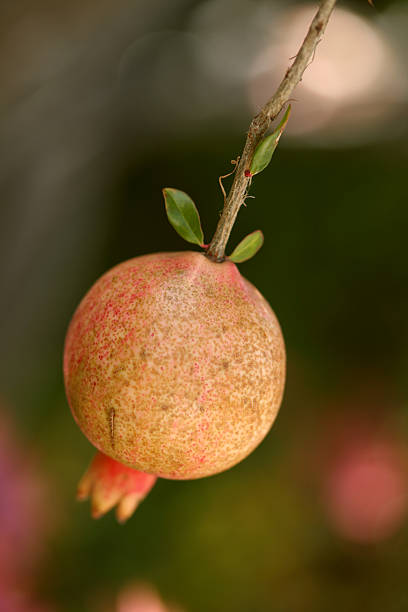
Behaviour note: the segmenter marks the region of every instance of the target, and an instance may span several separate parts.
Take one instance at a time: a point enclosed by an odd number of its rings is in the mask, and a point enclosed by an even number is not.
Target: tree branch
[[[293,62],[273,96],[253,119],[250,126],[244,148],[239,161],[233,181],[214,235],[207,251],[207,256],[215,261],[220,262],[225,259],[225,248],[239,210],[245,200],[251,177],[244,174],[249,170],[256,147],[269,128],[272,122],[289,100],[293,91],[302,78],[304,72],[312,60],[316,48],[322,37],[335,4],[337,0],[322,0],[319,9],[314,17],[307,34]]]

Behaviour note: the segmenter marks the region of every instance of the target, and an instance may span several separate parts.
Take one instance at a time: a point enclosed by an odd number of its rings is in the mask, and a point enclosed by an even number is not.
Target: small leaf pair
[[[199,215],[197,208],[190,196],[183,191],[172,188],[165,188],[163,191],[167,216],[170,223],[180,236],[189,242],[205,248],[204,242],[204,238]],[[228,259],[236,263],[241,263],[253,257],[261,247],[264,240],[262,232],[259,230],[250,234],[240,242]]]

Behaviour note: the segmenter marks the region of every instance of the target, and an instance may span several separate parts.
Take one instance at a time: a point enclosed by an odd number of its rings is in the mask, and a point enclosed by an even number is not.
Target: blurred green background
[[[250,119],[274,89],[303,38],[315,5],[271,0],[151,0],[74,0],[70,3],[4,0],[0,8],[0,254],[0,611],[157,612],[172,604],[185,612],[224,611],[244,612],[402,611],[408,609],[406,570],[408,559],[408,447],[407,440],[408,292],[407,117],[408,3],[401,1],[341,2],[292,105],[292,119],[269,168],[253,181],[252,195],[240,214],[231,239],[231,248],[247,233],[261,227],[266,243],[258,255],[239,269],[269,300],[281,323],[287,344],[288,378],[282,410],[269,436],[246,461],[222,475],[190,482],[160,481],[126,526],[118,526],[112,514],[93,522],[87,505],[75,503],[75,487],[94,451],[72,420],[64,395],[61,360],[65,332],[72,313],[86,290],[105,270],[127,258],[151,252],[186,249],[165,218],[161,188],[170,185],[188,191],[199,207],[207,242],[213,233],[223,202],[217,179],[232,169],[230,161],[239,155]],[[140,603],[137,595],[143,582],[170,604]],[[136,593],[133,603],[119,595],[130,588]]]

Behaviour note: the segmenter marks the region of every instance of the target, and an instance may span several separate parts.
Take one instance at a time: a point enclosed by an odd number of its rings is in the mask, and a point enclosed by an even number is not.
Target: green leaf
[[[248,235],[240,242],[228,259],[236,263],[240,263],[245,261],[253,257],[259,250],[262,246],[264,241],[263,233],[259,230],[257,230]]]
[[[285,128],[289,118],[291,110],[291,106],[289,105],[281,121],[273,132],[260,142],[256,148],[250,169],[251,175],[256,175],[265,169],[270,162],[273,154],[279,142],[279,140]]]
[[[167,216],[170,223],[182,238],[189,242],[203,246],[204,239],[198,211],[192,199],[185,192],[172,188],[165,188],[163,191]]]

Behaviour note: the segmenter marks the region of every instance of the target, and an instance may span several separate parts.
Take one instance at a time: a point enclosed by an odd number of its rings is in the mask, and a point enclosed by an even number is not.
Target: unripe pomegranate
[[[191,479],[212,475],[232,467],[248,455],[267,434],[277,414],[283,393],[285,373],[285,352],[281,330],[272,309],[256,288],[243,278],[232,261],[214,262],[198,251],[141,256],[118,265],[101,277],[82,300],[70,324],[65,344],[64,371],[67,396],[74,418],[85,435],[105,457],[98,456],[80,484],[79,494],[82,499],[94,490],[94,515],[98,516],[119,502],[119,518],[123,520],[132,513],[138,502],[151,487],[155,476],[171,479]]]
[[[267,434],[277,414],[282,398],[285,375],[285,349],[279,324],[269,305],[256,288],[241,276],[235,264],[252,257],[263,244],[263,235],[259,230],[245,237],[229,257],[225,257],[225,247],[241,201],[239,197],[234,206],[226,204],[211,244],[206,246],[196,205],[186,193],[167,187],[163,191],[168,220],[183,238],[204,248],[206,252],[161,253],[139,257],[120,264],[101,277],[82,300],[69,326],[64,352],[64,376],[67,396],[73,415],[82,431],[99,451],[79,485],[78,496],[82,500],[92,495],[92,514],[97,517],[116,505],[119,521],[128,518],[159,477],[171,479],[192,479],[212,475],[232,467],[248,455]],[[238,174],[247,183],[268,165],[289,117],[289,107],[279,126],[255,151],[249,173]]]
[[[268,167],[289,119],[291,109],[289,104],[282,119],[271,133],[267,134],[272,122],[282,110],[311,59],[333,9],[334,0],[327,0],[318,10],[302,46],[276,92],[251,122],[242,155],[232,161],[234,171],[218,178],[224,197],[224,207],[211,243],[206,246],[196,205],[186,193],[172,188],[163,189],[168,220],[183,238],[205,249],[206,253],[162,253],[140,257],[120,264],[97,281],[83,300],[73,318],[67,335],[64,359],[64,372],[67,395],[74,417],[84,433],[103,455],[96,458],[80,484],[79,497],[93,496],[93,512],[96,517],[117,503],[119,519],[125,519],[152,486],[154,478],[191,479],[218,473],[235,465],[257,446],[269,430],[280,406],[285,379],[285,355],[282,334],[274,313],[257,289],[242,277],[234,265],[251,257],[262,246],[263,236],[259,230],[247,236],[229,256],[225,257],[225,249],[239,209],[245,203],[254,177]],[[228,196],[221,181],[232,174],[234,178]]]

